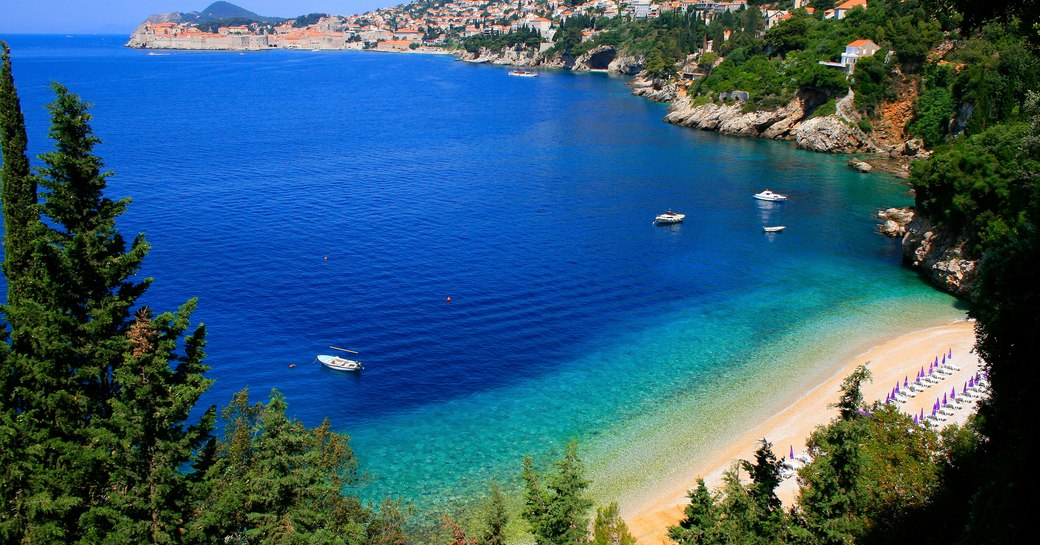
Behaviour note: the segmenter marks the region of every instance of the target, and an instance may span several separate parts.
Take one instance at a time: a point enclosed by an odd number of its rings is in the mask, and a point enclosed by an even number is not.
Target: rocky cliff
[[[526,67],[556,68],[577,71],[601,70],[617,74],[634,75],[642,70],[643,59],[639,57],[622,55],[612,46],[600,46],[578,57],[560,54],[546,55],[533,49],[507,50],[499,52],[484,49],[475,53],[465,51],[458,53],[459,59],[469,62]]]
[[[774,139],[794,140],[800,148],[821,152],[842,153],[876,153],[882,151],[865,133],[856,126],[858,119],[851,106],[853,98],[852,92],[840,100],[834,114],[825,116],[811,117],[812,112],[827,99],[824,95],[803,89],[789,104],[774,110],[745,111],[744,104],[739,101],[716,103],[697,104],[689,97],[681,97],[674,102],[665,120],[673,124],[705,130],[711,130],[730,135],[749,136]]]
[[[957,296],[968,299],[972,297],[973,285],[977,272],[978,260],[967,253],[967,238],[961,233],[951,233],[935,225],[922,214],[915,214],[906,226],[902,244],[904,264],[919,271],[925,278],[941,289]]]

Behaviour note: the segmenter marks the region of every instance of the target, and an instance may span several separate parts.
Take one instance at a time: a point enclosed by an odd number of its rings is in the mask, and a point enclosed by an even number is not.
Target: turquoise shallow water
[[[275,387],[287,394],[291,412],[312,425],[327,417],[350,435],[365,468],[373,474],[366,497],[398,496],[429,510],[453,508],[479,492],[492,477],[512,483],[525,453],[544,461],[577,437],[603,500],[643,490],[741,430],[748,420],[782,406],[800,389],[877,339],[963,316],[950,297],[937,293],[899,265],[898,242],[873,234],[875,209],[911,202],[903,183],[850,172],[844,158],[801,152],[788,143],[726,138],[661,123],[666,108],[629,95],[623,80],[599,74],[544,73],[538,78],[509,78],[505,68],[467,65],[449,58],[365,53],[266,52],[259,54],[179,52],[157,57],[119,47],[124,37],[10,37],[33,153],[45,150],[47,81],[60,81],[95,104],[95,129],[106,143],[98,150],[113,171],[109,194],[135,198],[120,227],[126,232],[146,231],[154,249],[142,272],[157,279],[145,302],[164,311],[195,295],[201,299],[196,318],[208,324],[211,374],[218,381],[204,401],[221,405],[243,386],[260,395]],[[343,376],[308,363],[331,344],[359,349],[368,367],[360,376]],[[653,227],[650,220],[668,207],[685,212],[688,220],[677,227]],[[750,195],[767,187],[791,195],[785,204],[761,204]],[[787,224],[783,234],[763,235],[762,225]]]

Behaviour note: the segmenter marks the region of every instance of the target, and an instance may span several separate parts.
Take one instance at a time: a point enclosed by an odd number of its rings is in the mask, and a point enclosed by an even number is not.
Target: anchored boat
[[[339,356],[329,355],[318,355],[317,360],[324,366],[330,369],[341,371],[358,371],[364,369],[362,364],[359,360],[354,360]],[[329,348],[352,354],[358,354],[358,352],[346,349],[330,346]]]
[[[785,201],[787,198],[787,196],[773,192],[767,189],[762,192],[754,194],[753,197],[760,200],[774,202]]]
[[[667,212],[657,215],[654,221],[655,225],[672,224],[681,223],[685,218],[685,214],[680,213],[669,210]]]

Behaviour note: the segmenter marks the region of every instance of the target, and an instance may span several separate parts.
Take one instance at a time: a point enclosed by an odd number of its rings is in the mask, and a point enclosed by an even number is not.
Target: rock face
[[[864,132],[857,128],[858,116],[851,107],[852,93],[839,101],[836,114],[806,119],[827,98],[817,93],[803,91],[788,104],[776,110],[745,112],[743,104],[738,101],[719,104],[713,103],[696,105],[688,98],[677,99],[665,119],[668,123],[706,130],[713,130],[724,134],[778,139],[795,140],[798,147],[814,151],[836,153],[877,152],[878,148]]]
[[[795,133],[795,139],[799,148],[820,152],[835,153],[878,152],[878,150],[869,137],[860,130],[847,122],[834,116],[823,116],[807,120],[801,125]]]
[[[643,97],[656,102],[671,102],[675,100],[679,94],[678,86],[673,82],[669,82],[659,79],[650,79],[643,77],[635,77],[627,84],[632,90],[632,94]]]
[[[457,54],[460,59],[468,62],[525,67],[555,68],[577,71],[604,70],[613,73],[629,75],[637,74],[642,68],[642,59],[630,56],[620,56],[613,46],[600,46],[579,57],[575,57],[561,54],[545,55],[534,49],[510,49],[500,52],[483,49],[476,53],[463,51]]]
[[[903,260],[906,265],[916,269],[926,278],[941,289],[957,296],[970,299],[972,295],[973,285],[977,272],[978,261],[966,255],[965,250],[967,241],[964,237],[945,232],[933,225],[931,221],[920,214],[916,214],[906,227],[906,233],[903,239]]]
[[[775,139],[790,139],[795,138],[797,130],[803,118],[822,102],[822,97],[809,93],[800,93],[794,100],[779,109],[748,112],[743,111],[744,105],[738,101],[720,104],[712,103],[697,105],[687,96],[676,99],[664,121],[677,125],[706,130],[711,130],[730,135],[752,136]]]
[[[913,208],[889,208],[885,210],[878,211],[877,216],[884,223],[878,224],[878,231],[885,236],[894,237],[901,237],[905,235],[906,231],[906,227],[913,218],[915,214]]]

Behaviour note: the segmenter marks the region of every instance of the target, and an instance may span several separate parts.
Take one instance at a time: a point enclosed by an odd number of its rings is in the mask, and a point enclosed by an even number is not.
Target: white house
[[[847,12],[857,7],[867,8],[867,0],[848,0],[836,6],[833,10],[833,18],[842,19],[847,15]]]
[[[840,69],[847,74],[852,74],[858,59],[871,56],[878,52],[880,48],[876,43],[868,39],[858,39],[846,45],[845,52],[842,53],[840,62],[829,62],[821,61],[820,64]]]

